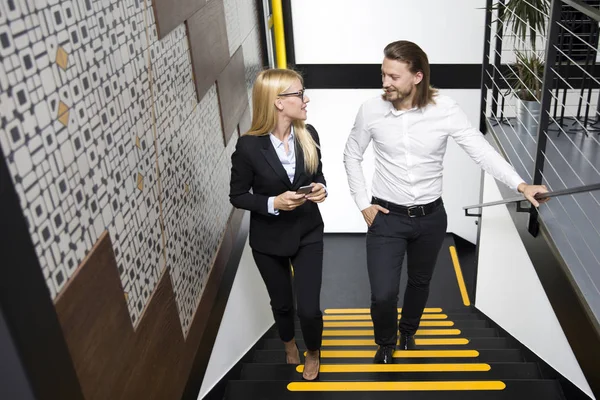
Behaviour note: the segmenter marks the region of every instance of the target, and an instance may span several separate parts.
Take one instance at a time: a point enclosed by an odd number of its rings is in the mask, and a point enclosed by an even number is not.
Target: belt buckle
[[[414,206],[408,207],[407,212],[408,210],[408,216],[412,218],[416,217],[423,216],[425,215],[424,208],[422,205],[416,205]],[[413,210],[416,210],[419,209],[421,210],[421,215],[413,214]]]

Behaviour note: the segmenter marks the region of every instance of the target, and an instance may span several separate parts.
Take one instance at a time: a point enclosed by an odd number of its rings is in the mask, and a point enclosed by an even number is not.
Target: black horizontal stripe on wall
[[[381,64],[298,64],[290,66],[303,74],[306,87],[310,89],[374,89],[381,88]],[[481,89],[482,64],[431,64],[431,85],[440,89]],[[585,76],[585,87],[596,89],[600,87],[596,77],[600,76],[600,65],[588,66],[589,75],[582,70],[583,66],[575,65],[563,65],[558,68],[559,73],[568,82],[571,87],[581,87]],[[496,72],[496,85],[501,89],[507,89],[511,74],[511,66],[502,65],[499,67],[500,73]],[[569,87],[561,78],[558,82],[559,88],[564,89]],[[489,89],[493,88],[491,81],[488,77],[486,84]],[[494,67],[489,66],[489,73],[493,75]],[[588,75],[594,76],[592,80]]]
[[[372,89],[381,88],[381,64],[297,64],[293,68],[302,73],[305,81],[305,86],[310,89]],[[431,64],[431,82],[434,87],[442,89],[480,89],[482,64]]]

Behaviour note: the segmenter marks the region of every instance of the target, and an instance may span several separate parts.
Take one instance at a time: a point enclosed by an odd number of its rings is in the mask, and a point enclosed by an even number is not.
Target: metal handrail
[[[536,195],[535,198],[537,200],[579,193],[590,192],[600,190],[600,183],[597,184],[587,185],[544,193]],[[468,210],[485,207],[513,203],[519,203],[527,200],[524,196],[520,196],[507,199],[475,205],[463,207],[466,216],[480,216],[480,214],[469,214]]]
[[[591,6],[591,5],[587,4],[580,0],[561,0],[566,4],[572,7],[591,18],[597,21],[600,21],[600,10]]]

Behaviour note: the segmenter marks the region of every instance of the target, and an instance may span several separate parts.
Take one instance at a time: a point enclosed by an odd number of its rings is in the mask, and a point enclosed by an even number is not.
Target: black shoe
[[[393,354],[396,346],[390,345],[386,346],[379,346],[379,347],[374,358],[374,363],[381,364],[389,364],[393,363]]]
[[[414,338],[414,335],[402,334],[400,336],[399,350],[416,350],[416,346]]]

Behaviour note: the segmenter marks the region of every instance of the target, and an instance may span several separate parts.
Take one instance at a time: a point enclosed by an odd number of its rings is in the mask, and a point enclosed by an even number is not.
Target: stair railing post
[[[537,132],[537,145],[533,175],[533,180],[532,184],[539,185],[543,183],[543,172],[549,122],[550,110],[552,99],[552,88],[555,75],[555,70],[557,55],[556,45],[560,28],[558,24],[560,20],[562,8],[562,0],[552,0],[551,5],[550,17],[548,23],[548,34],[546,44],[546,54],[542,91],[540,119]],[[538,213],[536,208],[532,206],[528,226],[528,231],[535,237],[539,232],[539,228]]]

